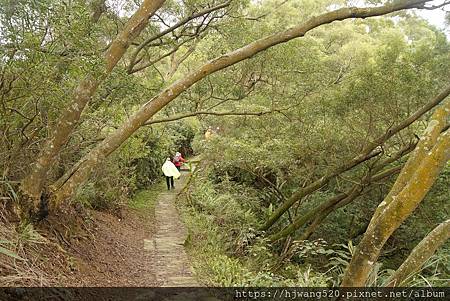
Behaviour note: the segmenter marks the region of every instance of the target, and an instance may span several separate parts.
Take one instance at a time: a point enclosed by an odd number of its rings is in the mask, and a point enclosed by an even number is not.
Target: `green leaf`
[[[4,255],[12,257],[19,260],[25,260],[25,259],[17,255],[16,253],[4,248],[0,246],[0,254],[4,254]]]

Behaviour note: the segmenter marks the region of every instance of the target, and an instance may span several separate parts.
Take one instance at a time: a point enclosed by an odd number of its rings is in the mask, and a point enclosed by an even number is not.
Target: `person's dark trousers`
[[[170,177],[166,176],[166,182],[168,190],[172,189],[170,188],[174,189],[175,188],[174,185],[174,181],[173,177]]]

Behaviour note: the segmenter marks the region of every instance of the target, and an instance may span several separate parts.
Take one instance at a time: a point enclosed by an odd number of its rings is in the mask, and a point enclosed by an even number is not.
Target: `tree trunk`
[[[36,161],[27,177],[22,180],[21,190],[28,199],[32,201],[32,204],[25,204],[27,207],[32,205],[31,209],[32,213],[39,211],[39,206],[41,202],[41,195],[47,178],[47,174],[63,146],[68,140],[71,133],[77,124],[83,110],[97,89],[98,85],[109,75],[117,63],[121,58],[134,38],[138,36],[147,23],[149,19],[163,3],[166,0],[145,0],[139,8],[128,21],[107,50],[104,57],[105,69],[97,75],[89,75],[85,77],[74,91],[71,103],[64,109],[56,123],[49,137],[43,147]]]
[[[392,287],[399,286],[404,286],[404,282],[420,269],[425,262],[434,254],[436,250],[450,238],[450,219],[439,225],[434,229],[414,248],[409,256],[391,277],[386,286]]]
[[[391,235],[400,225],[415,209],[432,186],[445,164],[450,159],[450,130],[440,133],[445,126],[450,115],[450,99],[447,99],[441,106],[437,108],[430,120],[429,124],[416,148],[406,163],[394,185],[395,193],[390,193],[378,207],[372,219],[366,232],[357,248],[343,279],[342,287],[359,287],[364,286],[373,265],[376,261],[384,244]]]

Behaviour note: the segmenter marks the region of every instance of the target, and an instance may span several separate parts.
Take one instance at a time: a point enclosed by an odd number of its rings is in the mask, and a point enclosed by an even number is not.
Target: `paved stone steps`
[[[144,240],[144,249],[151,251],[154,255],[154,260],[153,264],[156,265],[156,279],[159,286],[168,287],[195,287],[200,286],[193,274],[193,271],[183,245],[187,237],[188,233],[180,218],[174,203],[177,195],[180,192],[186,181],[187,173],[182,172],[182,177],[175,182],[176,189],[166,193],[162,193],[159,195],[155,210],[157,230],[152,240]]]

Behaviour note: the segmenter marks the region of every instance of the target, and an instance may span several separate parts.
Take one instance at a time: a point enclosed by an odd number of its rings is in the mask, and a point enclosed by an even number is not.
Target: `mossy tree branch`
[[[390,236],[415,209],[420,203],[431,188],[445,164],[450,159],[450,130],[442,131],[447,125],[447,121],[450,115],[450,99],[447,98],[434,112],[423,135],[416,148],[406,163],[393,187],[395,193],[390,193],[378,207],[346,271],[341,286],[346,287],[357,287],[364,286],[370,272],[379,255],[382,248]]]
[[[104,55],[104,70],[99,70],[98,74],[89,74],[80,82],[74,91],[71,102],[67,105],[61,113],[55,125],[40,152],[30,172],[22,181],[21,189],[26,197],[31,200],[32,204],[31,213],[36,212],[41,202],[41,196],[47,177],[48,172],[55,161],[62,148],[67,142],[72,132],[76,126],[84,109],[96,91],[100,83],[108,76],[127,50],[133,39],[137,37],[147,24],[149,17],[153,15],[161,6],[165,0],[145,0],[124,26],[123,30],[119,32]]]
[[[392,287],[397,286],[404,286],[405,282],[418,271],[423,265],[435,252],[442,245],[450,238],[450,219],[440,224],[429,233],[412,251],[408,257],[390,278],[386,286]]]

